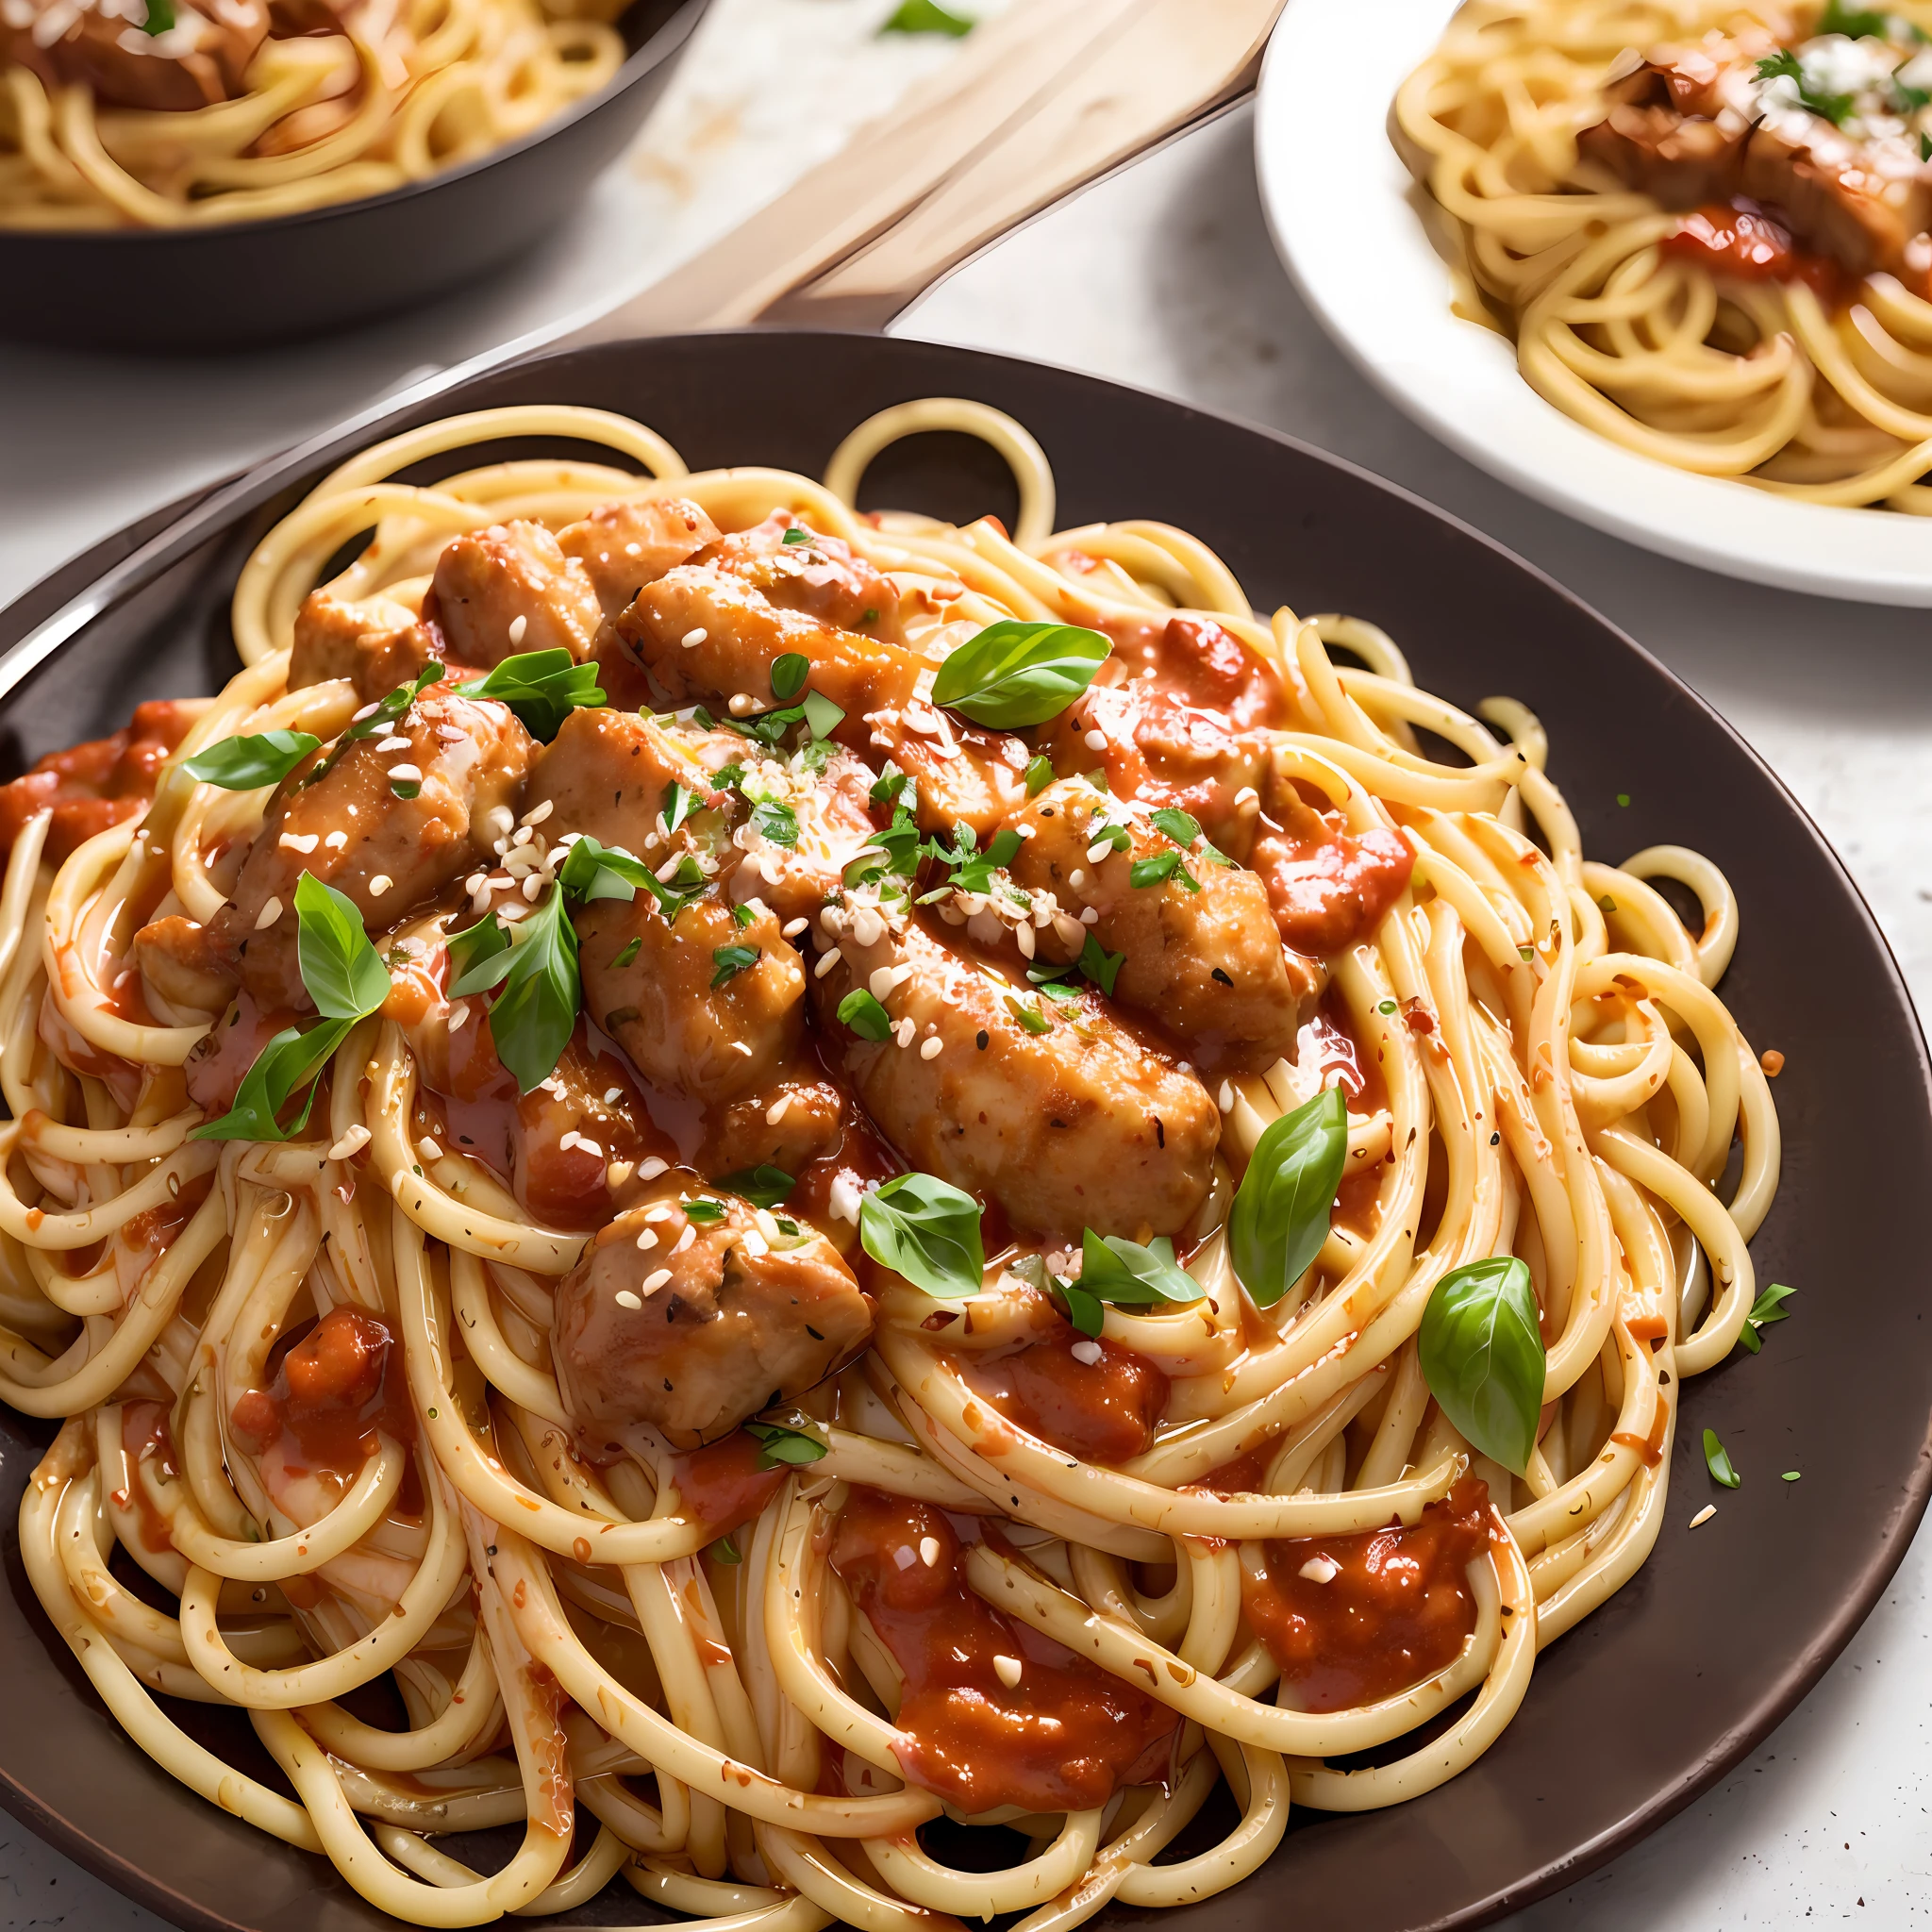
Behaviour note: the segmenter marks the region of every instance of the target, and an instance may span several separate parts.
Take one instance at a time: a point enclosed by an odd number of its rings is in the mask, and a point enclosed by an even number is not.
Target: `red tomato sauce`
[[[42,757],[26,774],[0,787],[0,853],[8,852],[27,821],[45,809],[54,811],[43,857],[57,865],[90,838],[143,811],[151,801],[159,767],[177,747],[205,706],[202,702],[163,700],[138,705],[131,724],[108,737]]]
[[[189,1097],[213,1118],[229,1109],[246,1074],[269,1041],[279,1032],[302,1022],[304,1017],[285,1008],[263,1012],[244,990],[209,1033],[197,1042],[184,1069]]]
[[[351,1484],[379,1449],[379,1432],[409,1447],[415,1441],[415,1420],[408,1391],[403,1352],[382,1317],[344,1305],[336,1307],[282,1351],[269,1389],[245,1391],[235,1404],[230,1420],[237,1436],[258,1456],[278,1443],[291,1476],[320,1471]]]
[[[1101,1340],[1099,1360],[1084,1363],[1071,1352],[1084,1339],[1043,1295],[1028,1291],[1027,1339],[983,1351],[958,1351],[951,1357],[968,1385],[1009,1422],[1085,1460],[1118,1465],[1149,1449],[1168,1399],[1169,1382],[1160,1370],[1131,1351]]]
[[[722,1536],[758,1516],[782,1485],[786,1472],[783,1467],[758,1468],[762,1446],[757,1438],[741,1429],[699,1449],[674,1457],[673,1466],[684,1513],[697,1517],[714,1536]]]
[[[1121,1786],[1156,1781],[1166,1770],[1177,1718],[1155,1700],[997,1611],[971,1589],[963,1574],[962,1540],[998,1532],[924,1504],[855,1486],[838,1520],[830,1561],[903,1673],[901,1766],[909,1783],[940,1795],[970,1817],[1008,1804],[1048,1813],[1099,1807]],[[1021,1661],[1020,1681],[1008,1688],[993,1660],[1002,1656]],[[929,1564],[921,1550],[927,1538],[938,1546]]]
[[[150,1553],[158,1555],[174,1550],[169,1519],[156,1507],[139,1475],[139,1465],[157,1459],[165,1481],[179,1480],[179,1465],[171,1432],[168,1407],[160,1402],[137,1400],[125,1403],[122,1413],[122,1446],[130,1463],[128,1488],[113,1492],[112,1501],[119,1507],[132,1509],[138,1521],[142,1543]]]
[[[1494,1531],[1486,1484],[1465,1476],[1411,1528],[1398,1524],[1362,1534],[1268,1541],[1260,1577],[1243,1566],[1242,1599],[1247,1621],[1283,1671],[1297,1707],[1319,1712],[1346,1708],[1391,1696],[1438,1673],[1453,1661],[1474,1628],[1478,1610],[1465,1574],[1468,1564],[1490,1549]],[[1302,1569],[1319,1558],[1337,1567],[1327,1582],[1305,1576]]]
[[[1131,684],[1136,692],[1169,697],[1194,708],[1212,712],[1237,730],[1288,727],[1292,722],[1291,707],[1276,668],[1211,619],[1175,616],[1161,625],[1137,619],[1122,619],[1104,625],[1114,641],[1111,663],[1121,667],[1109,682]]]
[[[1845,292],[1845,273],[1834,259],[1801,247],[1785,223],[1752,203],[1706,206],[1685,216],[1678,230],[1658,243],[1662,255],[1696,263],[1713,275],[1744,280],[1807,283],[1829,308],[1840,302]]]
[[[1377,827],[1358,835],[1343,830],[1339,817],[1304,808],[1291,812],[1286,826],[1265,828],[1255,840],[1249,864],[1262,878],[1284,943],[1310,957],[1332,957],[1367,939],[1408,883],[1415,858],[1407,841],[1396,833]]]

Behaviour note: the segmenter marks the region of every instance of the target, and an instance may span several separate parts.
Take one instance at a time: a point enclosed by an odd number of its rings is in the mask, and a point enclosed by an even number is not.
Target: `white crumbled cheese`
[[[1024,1674],[1024,1665],[1022,1659],[1004,1654],[996,1654],[993,1659],[995,1672],[1003,1685],[1009,1690],[1017,1688]]]
[[[657,1270],[646,1277],[641,1286],[641,1291],[645,1295],[653,1294],[667,1284],[672,1278],[673,1271],[668,1268]]]
[[[1073,1344],[1070,1352],[1074,1359],[1088,1366],[1095,1365],[1102,1359],[1104,1352],[1096,1340],[1083,1338]]]
[[[1327,1584],[1339,1574],[1341,1566],[1329,1557],[1319,1555],[1310,1558],[1301,1566],[1298,1574],[1302,1578],[1319,1584]]]
[[[261,931],[274,924],[283,912],[280,898],[271,895],[264,903],[255,922],[255,930]]]
[[[684,647],[689,648],[694,647],[706,641],[708,633],[703,626],[693,628],[683,635],[681,641]]]
[[[370,1128],[358,1123],[351,1125],[329,1148],[327,1158],[332,1160],[347,1160],[369,1144],[372,1138]]]
[[[524,614],[519,614],[511,622],[508,628],[508,641],[513,645],[521,645],[527,628],[527,617]]]
[[[641,1180],[649,1180],[655,1178],[668,1171],[669,1163],[663,1158],[652,1156],[641,1162],[637,1170],[637,1177]]]
[[[618,1290],[614,1296],[615,1301],[621,1306],[630,1309],[640,1309],[643,1306],[641,1297],[630,1290]]]
[[[927,1534],[921,1539],[919,1546],[920,1558],[926,1567],[936,1567],[941,1552],[940,1543],[937,1538]]]
[[[295,851],[305,855],[311,854],[317,849],[320,836],[316,834],[297,835],[285,832],[279,836],[278,848]]]

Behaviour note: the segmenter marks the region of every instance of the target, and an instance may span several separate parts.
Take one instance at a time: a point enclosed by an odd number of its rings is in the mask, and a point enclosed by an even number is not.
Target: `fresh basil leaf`
[[[1159,1236],[1145,1247],[1120,1237],[1100,1237],[1090,1228],[1083,1233],[1083,1262],[1078,1286],[1106,1302],[1135,1306],[1149,1305],[1161,1300],[1187,1303],[1200,1300],[1206,1290],[1176,1264],[1172,1240]]]
[[[1163,882],[1180,867],[1182,856],[1178,850],[1171,849],[1135,861],[1130,869],[1130,886],[1135,889],[1141,889]]]
[[[193,779],[231,791],[243,791],[279,784],[303,758],[319,747],[321,740],[305,732],[279,729],[255,735],[231,737],[219,741],[201,754],[184,762],[183,770]]]
[[[557,876],[559,888],[567,897],[585,903],[607,899],[632,902],[639,888],[648,888],[654,881],[649,868],[640,859],[625,850],[604,847],[595,838],[586,835],[574,841]]]
[[[901,4],[878,29],[879,34],[916,34],[934,33],[959,39],[971,33],[977,22],[953,13],[934,0],[901,0]]]
[[[724,1565],[738,1565],[744,1559],[728,1533],[714,1541],[708,1548],[708,1553],[715,1560]]]
[[[714,972],[710,984],[712,990],[719,990],[739,974],[755,967],[761,956],[759,948],[735,944],[713,948]]]
[[[669,880],[660,880],[646,868],[638,882],[651,894],[667,923],[675,923],[678,914],[703,895],[710,882],[692,854],[685,853],[680,858]]]
[[[828,1445],[811,1435],[781,1424],[749,1422],[743,1425],[761,1444],[758,1466],[761,1470],[769,1470],[782,1465],[804,1466],[824,1458],[828,1452]]]
[[[1836,125],[1846,120],[1854,109],[1855,98],[1852,94],[1827,92],[1813,85],[1797,55],[1789,49],[1781,49],[1774,54],[1757,62],[1757,76],[1763,81],[1784,78],[1793,82],[1799,103],[1803,108]]]
[[[682,1203],[682,1208],[688,1221],[701,1224],[715,1224],[724,1218],[725,1210],[722,1205],[714,1201],[704,1199],[692,1199]]]
[[[955,650],[939,668],[932,699],[985,726],[1005,729],[1037,725],[1056,717],[1084,692],[1111,648],[1110,641],[1098,631],[1067,625],[1004,620],[990,625]]]
[[[784,545],[790,546],[809,544],[813,540],[813,534],[809,529],[800,525],[794,525],[787,528],[783,534],[781,541]]]
[[[1159,808],[1150,814],[1153,825],[1185,849],[1191,847],[1201,835],[1200,824],[1191,814],[1176,808]]]
[[[450,936],[446,947],[457,974],[448,989],[450,998],[463,997],[495,987],[509,971],[511,943],[510,931],[491,913],[462,931]]]
[[[933,1176],[910,1172],[864,1195],[860,1212],[860,1240],[866,1253],[879,1265],[892,1270],[927,1293],[947,1300],[979,1293],[985,1271],[980,1206],[974,1196]]]
[[[795,850],[799,835],[799,824],[795,810],[788,802],[760,800],[752,804],[751,822],[769,842]]]
[[[145,11],[140,29],[150,36],[157,36],[172,29],[177,24],[174,0],[146,0]]]
[[[714,1184],[749,1201],[756,1207],[770,1210],[790,1195],[795,1184],[794,1176],[771,1164],[760,1164],[754,1168],[740,1171],[718,1179]]]
[[[691,813],[696,793],[672,779],[667,785],[661,810],[666,833],[675,832]]]
[[[803,689],[810,671],[810,660],[800,653],[786,653],[777,658],[771,666],[770,679],[773,693],[782,703],[789,703]]]
[[[598,682],[599,669],[595,662],[578,663],[566,649],[555,648],[512,656],[499,662],[484,678],[458,687],[459,694],[500,701],[517,716],[533,736],[545,743],[553,740],[573,708],[602,707],[608,700]]]
[[[908,775],[889,760],[880,776],[874,781],[868,794],[871,803],[882,805],[897,803],[912,782]]]
[[[293,896],[298,924],[297,943],[298,965],[305,985],[319,1012],[326,1018],[357,1021],[376,1010],[390,994],[390,974],[367,936],[360,912],[350,899],[306,871],[298,876]]]
[[[1760,1292],[1749,1312],[1738,1338],[1738,1345],[1754,1356],[1761,1351],[1762,1344],[1759,1332],[1764,1325],[1788,1319],[1790,1311],[1779,1305],[1796,1291],[1787,1287],[1774,1283]]]
[[[1419,1359],[1427,1384],[1447,1419],[1475,1449],[1520,1475],[1528,1466],[1543,1400],[1546,1357],[1529,1270],[1520,1258],[1504,1255],[1451,1270],[1436,1286],[1423,1318],[1418,1338]]]
[[[1027,1004],[1014,994],[1003,995],[1005,1005],[1013,1019],[1030,1035],[1042,1036],[1051,1031],[1051,1024],[1046,1015],[1034,1005]]]
[[[1080,972],[1108,996],[1112,995],[1119,972],[1124,960],[1124,953],[1108,953],[1090,929],[1085,939],[1077,964]]]
[[[301,789],[307,790],[328,776],[352,744],[375,737],[387,736],[420,694],[431,685],[442,681],[446,669],[441,661],[430,661],[412,682],[394,688],[365,715],[354,721],[339,736],[328,756],[305,776]]]
[[[844,708],[818,691],[807,691],[801,704],[806,726],[816,740],[828,739],[847,716]]]
[[[641,938],[634,935],[614,957],[611,963],[614,969],[620,969],[629,965],[634,961],[641,948]]]
[[[1331,1087],[1302,1107],[1270,1124],[1259,1138],[1229,1212],[1229,1253],[1236,1274],[1257,1307],[1272,1307],[1310,1266],[1325,1240],[1346,1158],[1347,1105],[1339,1088]]]
[[[1043,754],[1030,760],[1025,769],[1024,775],[1026,794],[1030,799],[1055,781],[1056,775],[1051,759]]]
[[[1083,996],[1081,989],[1059,980],[1041,980],[1035,982],[1037,991],[1041,995],[1064,1003],[1077,1003]]]
[[[1740,1487],[1741,1477],[1735,1469],[1725,1449],[1713,1430],[1707,1427],[1703,1432],[1703,1447],[1708,1472],[1714,1481],[1726,1488],[1735,1490]]]
[[[1889,40],[1887,17],[1882,11],[1845,7],[1840,0],[1830,0],[1813,32],[1815,38],[1838,34],[1853,40],[1864,38]]]
[[[1058,1299],[1063,1303],[1069,1323],[1084,1337],[1096,1340],[1103,1332],[1105,1318],[1104,1307],[1098,1297],[1086,1291],[1080,1282],[1062,1282],[1056,1279],[1054,1286]]]
[[[553,1073],[574,1031],[581,995],[576,939],[565,910],[565,893],[554,889],[533,914],[518,925],[501,990],[491,1006],[488,1022],[499,1058],[517,1080],[520,1092],[530,1092]]]
[[[192,1130],[192,1139],[222,1141],[285,1141],[303,1131],[314,1103],[316,1077],[356,1024],[352,1019],[324,1018],[306,1026],[286,1028],[269,1040],[243,1078],[227,1113]],[[277,1118],[295,1091],[308,1089],[299,1115],[285,1127]]]
[[[881,1004],[868,990],[861,988],[847,993],[837,1008],[838,1020],[862,1038],[874,1042],[884,1041],[891,1033],[891,1021]]]
[[[735,924],[741,929],[746,928],[753,923],[757,915],[750,904],[741,904],[732,907],[732,918]]]

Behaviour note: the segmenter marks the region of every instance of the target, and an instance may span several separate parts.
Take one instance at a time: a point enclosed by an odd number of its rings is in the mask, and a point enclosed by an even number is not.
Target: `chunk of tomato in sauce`
[[[1400,834],[1378,827],[1359,834],[1347,831],[1339,817],[1298,805],[1290,808],[1285,824],[1265,825],[1255,838],[1248,862],[1263,880],[1281,938],[1294,951],[1315,958],[1332,957],[1367,939],[1408,883],[1415,854]]]
[[[178,746],[205,705],[202,701],[163,700],[138,705],[130,724],[104,739],[87,741],[40,758],[24,775],[0,787],[0,855],[9,851],[26,823],[44,809],[54,812],[43,857],[57,865],[90,838],[147,809],[160,767]]]
[[[740,1429],[699,1449],[675,1455],[672,1462],[683,1513],[699,1519],[715,1539],[759,1516],[782,1485],[787,1472],[783,1466],[759,1468],[763,1445],[745,1430]]]
[[[914,1501],[854,1486],[837,1522],[830,1562],[902,1672],[905,1685],[896,1720],[906,1740],[897,1753],[908,1782],[936,1793],[970,1816],[1010,1804],[1033,1811],[1056,1812],[1102,1807],[1122,1786],[1156,1781],[1167,1769],[1177,1719],[1166,1707],[1042,1636],[1002,1616],[969,1586],[962,1568],[964,1544],[997,1530]],[[1019,1680],[1009,1687],[1000,1676],[996,1657],[1019,1662]]]
[[[1165,1374],[1142,1357],[1104,1340],[1091,1344],[1100,1352],[1096,1360],[1081,1360],[1073,1351],[1085,1341],[1043,1293],[1027,1289],[1024,1325],[1016,1340],[980,1351],[948,1351],[966,1383],[1002,1416],[1039,1438],[1086,1460],[1106,1464],[1123,1463],[1147,1451],[1168,1403],[1169,1386]]]
[[[1663,257],[1695,263],[1714,275],[1742,280],[1807,283],[1829,308],[1844,301],[1848,277],[1836,259],[1802,246],[1785,224],[1764,209],[1743,202],[1707,205],[1685,215],[1678,229],[1657,244]]]
[[[1351,1707],[1393,1695],[1448,1667],[1475,1627],[1477,1609],[1465,1572],[1498,1538],[1485,1483],[1466,1475],[1439,1502],[1426,1506],[1418,1524],[1351,1535],[1268,1541],[1259,1571],[1243,1564],[1242,1603],[1249,1624],[1281,1669],[1294,1707],[1318,1713]]]

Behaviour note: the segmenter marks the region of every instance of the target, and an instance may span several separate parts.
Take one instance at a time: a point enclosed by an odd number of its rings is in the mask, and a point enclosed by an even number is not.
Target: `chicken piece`
[[[1208,1193],[1220,1128],[1219,1114],[1203,1086],[1129,1031],[1105,999],[1089,991],[1074,1001],[1047,1000],[994,962],[955,951],[917,921],[899,933],[887,928],[865,944],[837,914],[839,959],[811,988],[827,1047],[871,1118],[911,1165],[981,1195],[1021,1228],[1075,1235],[1084,1227],[1140,1238],[1182,1230]],[[880,999],[896,1029],[884,1042],[870,1041],[836,1018],[843,996],[862,988]]]
[[[809,686],[840,706],[846,715],[832,736],[855,751],[883,751],[918,781],[921,824],[929,831],[967,823],[981,836],[991,832],[1024,795],[1024,747],[1008,734],[985,731],[937,712],[926,699],[933,665],[902,645],[836,627],[806,613],[777,608],[743,578],[714,565],[677,568],[649,586],[615,623],[614,630],[674,705],[720,701],[743,692],[764,705],[772,691],[772,668],[780,657],[797,653],[810,660]]]
[[[593,510],[588,517],[558,531],[556,539],[564,555],[578,561],[592,586],[605,617],[614,617],[635,599],[640,588],[719,541],[720,532],[703,508],[683,497],[658,497],[616,502]]]
[[[841,629],[902,642],[899,591],[870,560],[854,552],[845,541],[812,531],[788,511],[778,509],[755,528],[721,539],[693,559],[700,564],[732,572],[758,589],[774,607],[808,615]]]
[[[420,622],[404,606],[380,596],[359,603],[338,597],[326,585],[308,593],[295,619],[288,683],[290,691],[338,679],[349,680],[366,702],[377,702],[401,685],[412,683],[429,662],[445,658],[443,640],[434,625]],[[467,675],[459,667],[450,666],[447,682]]]
[[[1012,826],[1025,837],[1009,868],[1023,889],[1048,891],[1074,916],[1090,908],[1099,915],[1090,931],[1103,948],[1124,955],[1112,991],[1117,1002],[1149,1015],[1181,1044],[1191,1061],[1210,1073],[1229,1069],[1259,1072],[1294,1054],[1297,1031],[1320,994],[1322,977],[1309,960],[1285,955],[1262,881],[1252,872],[1217,863],[1190,849],[1166,879],[1136,888],[1130,882],[1135,864],[1170,856],[1176,842],[1140,813],[1125,814],[1082,779],[1050,785],[1017,816]],[[1124,823],[1130,843],[1095,860],[1088,856],[1100,824]],[[1081,952],[1048,925],[1037,937],[1041,954],[1063,963]]]
[[[1908,245],[1932,226],[1932,176],[1921,168],[1916,178],[1887,175],[1865,165],[1862,149],[1824,122],[1812,118],[1794,126],[1784,119],[1754,128],[1744,147],[1737,192],[1745,199],[1775,207],[1800,242],[1833,260],[1856,278],[1882,269],[1898,273],[1916,292],[1926,293],[1928,258],[1923,240],[1916,251]]]
[[[437,624],[454,654],[467,663],[489,668],[514,655],[562,648],[579,661],[590,658],[604,614],[585,566],[564,553],[556,536],[539,524],[518,521],[458,536],[446,545],[437,559],[430,591],[424,600],[425,618]]]
[[[33,71],[50,93],[76,84],[91,90],[97,107],[188,112],[238,97],[245,91],[244,74],[269,29],[267,0],[234,0],[232,5],[190,16],[194,22],[192,49],[171,57],[142,44],[148,37],[120,10],[76,9],[52,42],[42,45],[40,28],[54,18],[51,10],[25,8],[19,17],[9,10],[0,30],[0,60]]]
[[[655,721],[607,706],[576,708],[567,716],[554,740],[537,753],[528,789],[528,809],[549,802],[556,809],[543,824],[549,837],[572,831],[594,837],[604,845],[621,847],[657,867],[675,851],[695,849],[699,841],[684,825],[672,836],[657,832],[674,784],[699,795],[697,815],[727,812],[729,796],[715,790],[711,774],[746,756],[745,741],[723,730],[707,734],[668,730]],[[720,844],[729,825],[718,818],[697,828],[709,834],[704,844]]]
[[[710,1107],[771,1081],[799,1043],[804,1023],[804,971],[770,908],[758,909],[742,924],[721,892],[709,891],[667,918],[646,892],[628,903],[614,898],[591,902],[575,914],[582,982],[588,1009],[653,1084]]]
[[[594,1454],[624,1446],[640,1424],[654,1425],[677,1448],[694,1448],[724,1436],[764,1408],[805,1393],[862,1350],[873,1332],[873,1305],[833,1246],[814,1231],[790,1236],[736,1196],[705,1197],[710,1220],[687,1214],[691,1202],[672,1191],[608,1223],[556,1291],[552,1343],[559,1384],[585,1444]]]
[[[242,868],[233,895],[205,928],[176,916],[145,927],[135,938],[142,972],[179,991],[181,967],[244,987],[260,1007],[304,1013],[313,1009],[299,971],[293,894],[297,878],[307,871],[349,896],[372,930],[386,930],[491,854],[491,841],[508,829],[534,747],[522,724],[502,705],[441,692],[432,686],[383,737],[351,741],[327,774],[310,782],[329,754],[313,753],[277,789]],[[397,797],[391,782],[419,783],[415,798]],[[408,744],[379,749],[398,737]]]
[[[739,1174],[766,1164],[797,1178],[808,1163],[837,1150],[843,1133],[846,1108],[841,1091],[825,1077],[807,1055],[789,1063],[771,1083],[707,1111],[704,1137],[694,1159],[699,1171],[714,1177]]]
[[[1714,74],[1706,74],[1707,59],[1687,70],[1677,59],[1660,56],[1606,88],[1606,119],[1578,132],[1578,154],[1609,169],[1624,183],[1652,195],[1667,208],[1686,209],[1726,199],[1735,188],[1750,123],[1740,114],[1716,119],[1724,106],[1714,95]]]
[[[1060,774],[1102,772],[1113,795],[1187,810],[1204,825],[1210,840],[1236,858],[1244,858],[1254,818],[1241,794],[1258,791],[1265,782],[1272,751],[1270,733],[1297,724],[1297,699],[1276,668],[1208,618],[1174,617],[1161,621],[1132,619],[1108,622],[1114,652],[1099,668],[1088,693],[1044,729],[1041,748]]]
[[[1414,851],[1399,833],[1378,827],[1352,834],[1340,813],[1320,813],[1290,791],[1272,799],[1254,841],[1250,863],[1265,888],[1282,941],[1298,955],[1328,958],[1369,938],[1408,882],[1414,864]]]

